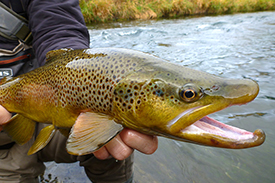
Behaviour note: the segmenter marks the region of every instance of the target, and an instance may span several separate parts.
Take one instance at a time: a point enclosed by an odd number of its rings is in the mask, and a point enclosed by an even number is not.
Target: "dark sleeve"
[[[33,48],[41,66],[45,63],[45,56],[47,52],[51,50],[63,48],[67,48],[80,49],[89,47],[89,35],[80,9],[78,0],[33,0],[29,5],[27,10],[29,19],[29,26],[33,34]]]

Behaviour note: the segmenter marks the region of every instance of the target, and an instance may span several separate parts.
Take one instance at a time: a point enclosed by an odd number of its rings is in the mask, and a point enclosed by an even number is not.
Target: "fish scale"
[[[0,102],[8,111],[17,113],[3,129],[19,144],[24,144],[32,137],[36,122],[46,123],[50,124],[40,132],[28,154],[32,154],[43,148],[50,140],[58,129],[63,135],[68,136],[67,147],[68,152],[75,155],[81,155],[91,153],[105,145],[125,127],[133,129],[143,133],[162,136],[183,141],[218,147],[231,148],[245,148],[259,145],[264,142],[265,136],[263,131],[257,129],[254,133],[231,127],[204,116],[232,105],[240,105],[251,101],[257,96],[259,89],[258,85],[254,81],[246,79],[226,79],[206,73],[170,63],[152,55],[133,50],[118,48],[95,48],[78,50],[64,49],[51,51],[46,55],[47,60],[46,65],[30,72],[14,78],[4,78],[0,84]],[[222,129],[223,133],[216,133]],[[216,130],[219,125],[220,130]],[[230,135],[235,133],[239,135]]]

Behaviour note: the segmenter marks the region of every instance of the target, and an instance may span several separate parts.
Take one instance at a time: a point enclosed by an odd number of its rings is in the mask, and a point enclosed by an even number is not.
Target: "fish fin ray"
[[[116,123],[111,117],[104,114],[100,114],[91,112],[80,113],[71,131],[71,133],[67,142],[67,150],[70,154],[77,155],[82,155],[89,154],[97,150],[103,146],[107,143],[113,138],[123,129],[122,125]]]
[[[16,142],[17,144],[22,145],[29,141],[32,137],[34,133],[36,124],[34,121],[19,114],[16,114],[11,118],[7,124],[3,125],[3,128],[6,133],[12,138],[12,140]]]
[[[32,146],[31,147],[28,152],[28,156],[29,155],[33,154],[37,152],[46,146],[52,138],[56,131],[56,130],[53,125],[48,125],[50,126],[47,126],[41,130]]]

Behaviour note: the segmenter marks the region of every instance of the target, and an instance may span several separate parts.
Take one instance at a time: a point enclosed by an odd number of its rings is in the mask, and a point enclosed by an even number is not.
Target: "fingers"
[[[98,150],[94,152],[93,153],[96,158],[102,160],[108,159],[112,157],[109,153],[105,146],[104,146]]]
[[[110,143],[106,144],[106,148],[111,155],[116,159],[119,160],[123,160],[130,156],[133,152],[134,151],[133,148],[132,148],[123,142],[120,135],[117,135]]]
[[[124,129],[120,134],[122,140],[123,138],[124,143],[133,148],[145,154],[152,154],[157,150],[158,146],[158,140],[156,136],[146,135],[130,129]]]
[[[4,107],[0,105],[0,131],[2,131],[2,129],[1,125],[5,124],[5,122],[9,121],[11,117],[11,113],[8,112]]]
[[[133,150],[133,149],[125,144],[120,137],[120,135],[118,135],[115,137],[108,143],[103,147],[97,151],[93,153],[98,159],[107,159],[113,157],[118,160],[123,160],[130,156],[132,154]]]
[[[155,152],[158,146],[158,142],[157,137],[149,135],[146,135],[130,129],[125,129],[121,130],[123,131],[103,147],[97,151],[93,153],[97,158],[102,160],[107,159],[111,157],[113,157],[118,160],[123,160],[130,156],[133,152],[135,148],[136,149],[141,152],[147,154],[151,154]]]

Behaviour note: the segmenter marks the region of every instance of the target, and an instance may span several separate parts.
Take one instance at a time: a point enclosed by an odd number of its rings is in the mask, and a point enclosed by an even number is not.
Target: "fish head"
[[[119,82],[114,91],[114,98],[113,111],[118,117],[118,121],[125,126],[148,134],[159,135],[174,139],[203,145],[227,148],[244,148],[256,146],[262,144],[265,138],[264,132],[257,129],[254,133],[224,124],[206,116],[233,105],[240,105],[245,104],[253,100],[257,95],[259,91],[259,86],[255,81],[248,79],[226,79],[207,73],[176,65],[170,64],[160,66],[156,65],[152,68],[142,69],[130,74]]]

